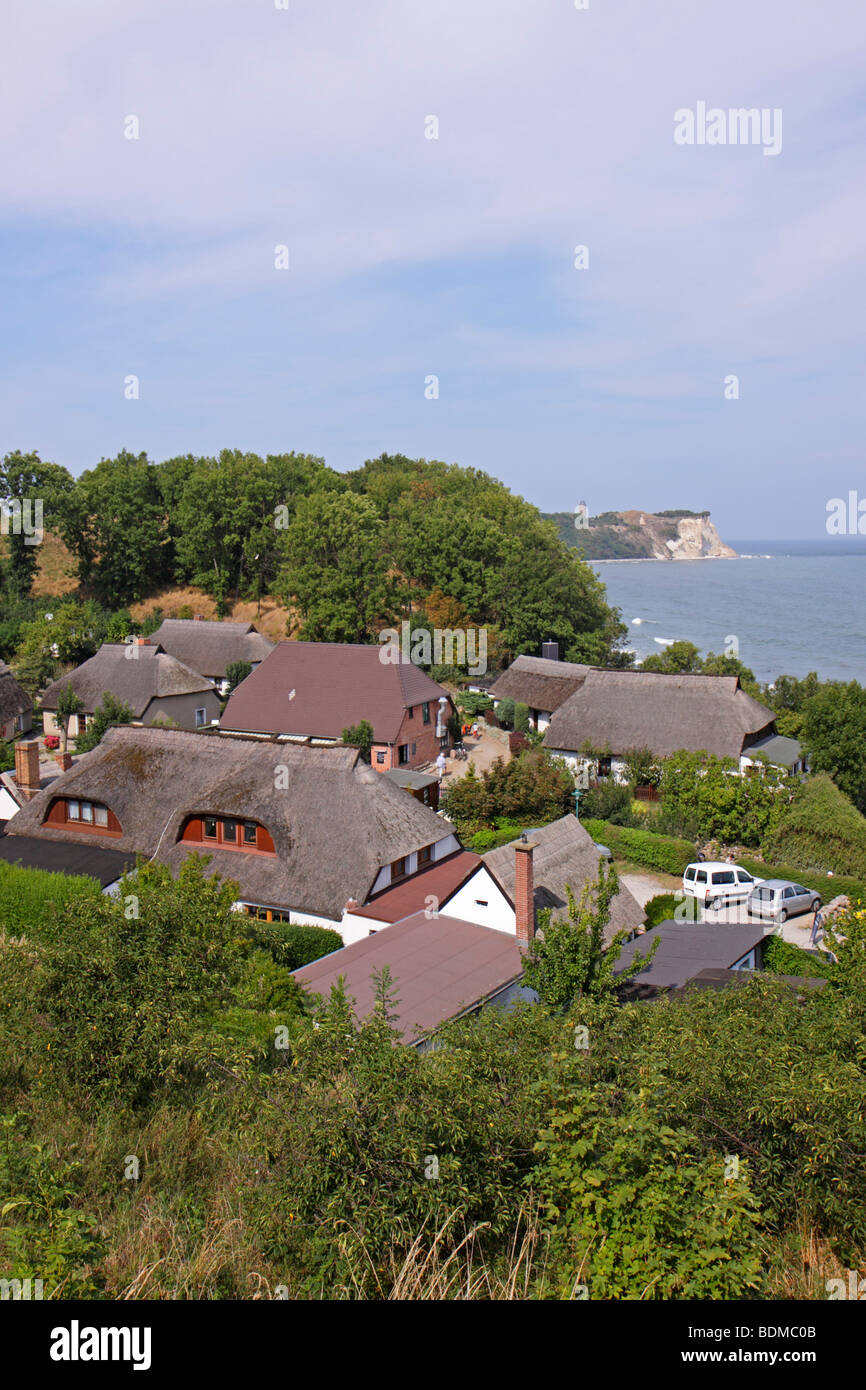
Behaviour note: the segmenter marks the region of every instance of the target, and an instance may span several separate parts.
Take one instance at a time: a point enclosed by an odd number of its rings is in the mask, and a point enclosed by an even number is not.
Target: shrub
[[[474,719],[480,713],[492,708],[493,702],[491,696],[478,692],[463,691],[458,694],[455,701],[459,709]]]
[[[516,706],[513,699],[506,697],[499,701],[496,708],[496,713],[500,726],[505,729],[510,729],[514,727],[514,722]]]
[[[629,786],[610,781],[604,781],[591,788],[581,796],[580,803],[581,815],[589,819],[603,820],[619,826],[635,826],[637,822],[632,809],[632,791]]]
[[[13,935],[23,934],[36,940],[52,940],[55,934],[55,914],[71,903],[86,899],[96,902],[102,897],[97,880],[81,875],[68,875],[15,865],[0,860],[0,927]]]
[[[818,977],[829,978],[833,972],[832,963],[817,953],[804,950],[780,937],[772,935],[765,941],[763,962],[765,970],[772,973],[809,977]]]
[[[517,839],[526,827],[523,822],[511,821],[499,818],[495,829],[485,829],[478,832],[466,842],[466,847],[476,853],[481,854]]]
[[[471,762],[465,776],[446,789],[440,804],[446,815],[456,822],[462,833],[471,835],[478,830],[494,827],[499,819],[522,820],[524,826],[546,824],[573,810],[573,776],[562,760],[553,759],[543,749],[527,748],[507,763],[498,758],[480,777]]]
[[[4,740],[0,740],[0,770],[6,770],[14,767],[14,747],[12,743]]]
[[[648,831],[611,825],[607,822],[591,819],[582,822],[595,841],[603,843],[611,849],[615,857],[643,865],[656,871],[681,876],[688,864],[695,858],[695,846],[689,841],[654,834]]]
[[[768,858],[798,866],[803,870],[824,871],[866,877],[866,819],[827,774],[819,774],[808,779],[799,787],[781,819],[762,845],[762,853]]]
[[[528,733],[530,726],[529,707],[525,703],[517,702],[514,708],[514,730],[519,733]]]
[[[260,926],[255,933],[255,939],[269,951],[277,964],[292,972],[343,947],[343,940],[338,931],[309,924],[274,923],[266,927]]]
[[[646,902],[644,908],[646,919],[646,926],[648,930],[656,926],[663,921],[674,919],[674,913],[679,901],[674,893],[657,894]]]

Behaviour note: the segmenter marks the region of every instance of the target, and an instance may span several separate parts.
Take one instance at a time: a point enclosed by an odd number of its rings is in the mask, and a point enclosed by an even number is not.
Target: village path
[[[490,767],[497,758],[503,758],[506,763],[511,760],[507,734],[504,730],[486,726],[482,722],[480,735],[477,739],[468,735],[463,739],[468,755],[466,760],[458,759],[453,756],[448,757],[446,763],[446,771],[441,783],[443,790],[467,774],[470,763],[474,763],[476,771],[479,775]]]

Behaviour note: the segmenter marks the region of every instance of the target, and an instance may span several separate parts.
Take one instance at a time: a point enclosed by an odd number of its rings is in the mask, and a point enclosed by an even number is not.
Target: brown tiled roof
[[[228,664],[244,661],[254,665],[264,660],[276,643],[257,631],[252,623],[185,619],[166,619],[152,635],[151,640],[162,645],[167,652],[194,670],[215,680],[225,679]]]
[[[558,919],[567,916],[568,902],[566,888],[570,886],[578,902],[586,883],[594,884],[598,878],[600,854],[589,834],[574,815],[569,815],[528,834],[528,839],[536,844],[533,859],[534,896],[536,911],[550,907]],[[645,921],[645,913],[626,887],[621,887],[611,906],[610,922],[605,932],[605,943],[609,944],[616,932],[622,930],[632,931]],[[483,854],[483,862],[500,884],[513,905],[515,886],[515,848],[513,842]]]
[[[741,690],[738,677],[695,674],[667,674],[629,670],[592,669],[578,689],[559,707],[545,733],[544,746],[549,749],[579,751],[585,744],[617,754],[638,748],[649,748],[657,757],[667,757],[679,748],[738,758],[748,736],[773,728],[774,713]]]
[[[379,893],[366,904],[357,909],[357,914],[384,922],[395,923],[426,907],[425,899],[432,895],[442,906],[482,864],[481,857],[466,850],[459,850],[440,861],[424,869],[402,882]]]
[[[372,1012],[375,1000],[371,975],[387,965],[395,981],[397,1027],[409,1042],[493,996],[523,974],[523,959],[515,936],[443,915],[429,921],[421,912],[294,972],[296,979],[310,991],[327,997],[333,984],[342,976],[347,994],[354,998],[357,1015],[363,1018]]]
[[[87,843],[152,857],[176,870],[190,852],[211,855],[210,870],[237,881],[242,900],[339,919],[349,898],[364,902],[384,864],[454,834],[450,823],[362,762],[354,748],[308,746],[152,727],[119,726],[109,729],[100,744],[19,810],[7,825],[7,835],[35,835],[80,844],[83,833],[41,823],[55,796],[83,798],[104,804],[115,813],[124,831],[119,839],[87,832]],[[256,820],[271,833],[277,853],[265,855],[177,842],[186,817],[207,813]]]
[[[383,646],[285,641],[278,644],[257,669],[233,692],[220,723],[227,730],[340,739],[343,729],[366,720],[372,725],[377,743],[395,742],[406,707],[431,702],[431,722],[435,722],[437,699],[448,693],[411,662],[382,662]],[[423,727],[417,715],[419,730]]]
[[[141,645],[103,644],[94,656],[47,687],[41,699],[42,708],[55,711],[60,690],[68,684],[84,703],[84,714],[93,714],[102,703],[105,693],[109,692],[130,707],[134,718],[140,718],[153,699],[213,691],[215,686],[197,671],[191,669],[164,651],[160,645],[147,642]]]
[[[507,698],[526,704],[532,709],[549,712],[554,711],[578,688],[591,668],[580,664],[522,655],[517,657],[508,669],[501,674],[490,688],[489,694],[496,700]]]

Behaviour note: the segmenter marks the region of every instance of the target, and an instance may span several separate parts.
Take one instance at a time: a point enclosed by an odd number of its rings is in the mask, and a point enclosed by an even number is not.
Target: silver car
[[[753,889],[748,898],[747,909],[750,916],[772,917],[779,923],[785,922],[788,917],[800,913],[815,911],[821,906],[822,901],[821,896],[799,884],[786,880],[768,879]]]

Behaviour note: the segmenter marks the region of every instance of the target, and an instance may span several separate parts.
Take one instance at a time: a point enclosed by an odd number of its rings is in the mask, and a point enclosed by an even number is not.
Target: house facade
[[[591,765],[596,775],[626,780],[628,752],[646,748],[660,760],[681,749],[735,759],[741,774],[764,754],[771,763],[777,742],[774,712],[743,691],[737,676],[655,673],[634,669],[612,670],[591,668],[577,689],[555,711],[544,735],[543,746],[575,769]],[[786,758],[793,752],[793,764],[800,762],[799,748],[795,740],[783,740]]]
[[[379,645],[281,641],[255,671],[232,693],[220,724],[225,730],[327,745],[340,743],[343,730],[366,721],[373,727],[371,766],[381,774],[392,769],[417,769],[434,762],[440,750],[449,746],[448,718],[455,712],[449,694],[410,661],[384,659],[388,651]]]
[[[347,942],[368,935],[373,924],[354,913],[372,897],[409,882],[429,868],[462,852],[451,824],[362,762],[355,748],[306,746],[212,733],[205,735],[178,730],[127,725],[109,729],[98,747],[28,799],[7,826],[7,834],[112,849],[165,863],[176,873],[189,854],[207,855],[208,871],[238,883],[237,910],[262,919],[310,923],[335,928]]]
[[[179,661],[151,639],[136,639],[130,643],[104,644],[94,656],[47,687],[41,699],[45,735],[62,734],[56,715],[60,691],[69,685],[83,702],[81,714],[70,717],[68,736],[74,739],[85,730],[88,721],[101,705],[105,694],[109,693],[129,706],[136,724],[151,725],[157,720],[171,721],[182,729],[208,728],[220,715],[220,698],[212,682]]]
[[[591,668],[585,665],[561,661],[555,658],[520,655],[491,685],[489,693],[496,704],[507,698],[528,706],[530,724],[536,730],[543,731],[547,728],[555,711],[579,688]],[[556,644],[550,643],[548,647],[558,651]]]

